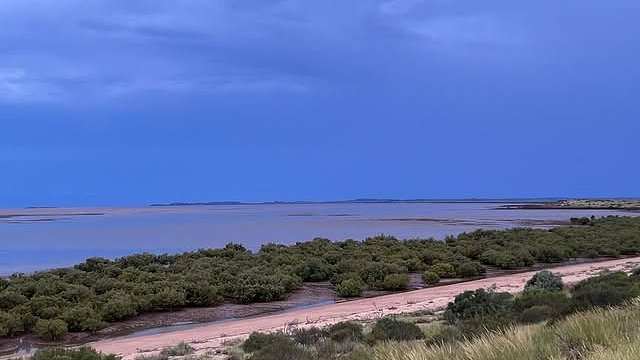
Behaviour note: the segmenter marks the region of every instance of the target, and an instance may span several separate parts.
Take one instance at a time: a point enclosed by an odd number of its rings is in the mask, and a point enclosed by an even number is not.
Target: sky
[[[172,0],[0,0],[0,207],[45,206],[130,205],[178,201],[220,201],[319,200],[361,198],[473,198],[566,197],[640,197],[640,139],[640,2],[634,0],[499,1],[495,0]]]

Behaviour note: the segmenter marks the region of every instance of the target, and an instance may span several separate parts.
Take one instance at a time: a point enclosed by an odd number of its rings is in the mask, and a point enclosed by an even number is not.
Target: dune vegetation
[[[623,308],[611,309],[596,309],[576,314],[550,325],[538,324],[511,327],[500,331],[486,333],[481,336],[453,344],[428,344],[424,342],[394,342],[384,343],[374,348],[375,360],[550,360],[632,360],[640,359],[640,305],[636,303]]]
[[[408,287],[408,273],[423,273],[424,283],[433,284],[444,278],[460,278],[481,276],[489,265],[511,270],[526,267],[536,263],[552,263],[575,258],[610,257],[640,254],[640,218],[626,217],[609,217],[601,219],[587,218],[573,220],[576,225],[545,230],[524,228],[496,231],[481,230],[449,237],[442,241],[431,239],[399,240],[389,236],[380,236],[359,241],[332,242],[324,238],[290,245],[264,244],[257,253],[237,244],[230,244],[220,249],[207,249],[175,255],[138,254],[113,260],[93,257],[74,267],[27,274],[16,274],[0,281],[0,338],[32,333],[51,341],[63,338],[68,332],[95,331],[109,323],[128,319],[145,312],[168,311],[185,307],[208,307],[218,305],[224,301],[242,303],[268,302],[282,299],[306,282],[331,281],[340,296],[356,297],[366,290],[402,291]]]
[[[314,328],[293,329],[287,333],[254,333],[237,349],[228,352],[230,359],[271,360],[293,359],[300,360],[358,360],[362,359],[397,360],[537,360],[640,359],[640,301],[640,275],[638,270],[631,275],[620,272],[606,272],[581,282],[569,289],[563,288],[561,279],[550,272],[542,271],[529,280],[522,294],[515,295],[480,289],[459,294],[442,314],[421,313],[382,318],[365,326],[350,322],[337,324],[324,329]]]

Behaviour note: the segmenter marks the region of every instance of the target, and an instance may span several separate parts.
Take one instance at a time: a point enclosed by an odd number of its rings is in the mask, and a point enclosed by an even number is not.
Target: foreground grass
[[[537,360],[545,359],[554,360],[615,360],[640,359],[640,303],[635,303],[621,309],[599,309],[573,315],[553,325],[536,325],[515,327],[501,332],[490,333],[472,340],[459,343],[428,346],[424,342],[388,343],[377,346],[374,350],[376,360]]]

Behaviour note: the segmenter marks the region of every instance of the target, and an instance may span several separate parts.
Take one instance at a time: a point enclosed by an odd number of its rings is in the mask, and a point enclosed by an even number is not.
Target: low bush
[[[561,291],[564,286],[561,277],[552,273],[549,271],[544,270],[537,273],[526,283],[524,290],[525,294],[527,292],[538,290]]]
[[[455,324],[459,321],[481,316],[489,315],[510,310],[513,300],[513,295],[505,292],[500,293],[489,290],[481,289],[473,291],[467,291],[455,297],[454,302],[450,302],[447,307],[444,317],[451,324]]]
[[[550,318],[555,314],[555,310],[549,306],[545,305],[537,305],[526,309],[519,314],[517,318],[518,322],[526,324],[531,324],[541,322]]]
[[[282,333],[279,332],[275,333],[267,333],[253,332],[242,345],[243,350],[248,353],[252,353],[260,350],[272,343],[283,341],[290,341],[288,337]]]
[[[384,277],[383,288],[386,290],[394,291],[405,290],[407,289],[409,281],[407,274],[391,274]]]
[[[292,341],[286,337],[284,338],[275,338],[270,342],[256,351],[251,355],[250,360],[313,360],[313,357]]]
[[[48,341],[52,341],[59,340],[66,336],[68,332],[68,328],[67,323],[62,320],[57,319],[53,320],[46,320],[42,319],[38,320],[35,326],[35,332],[37,336],[43,339]]]
[[[339,283],[336,287],[336,292],[338,296],[345,297],[359,297],[362,293],[362,282],[358,279],[346,279]]]
[[[314,327],[310,328],[296,329],[292,332],[291,337],[296,343],[306,346],[310,346],[316,344],[322,340],[328,337],[327,331]]]
[[[53,348],[41,349],[37,350],[31,358],[33,360],[119,360],[119,357],[113,354],[102,354],[91,348],[87,347],[83,347],[78,349]]]
[[[616,306],[621,305],[626,301],[640,295],[640,284],[632,279],[625,272],[614,272],[610,273],[605,273],[598,276],[587,279],[577,284],[571,291],[571,306],[574,311],[583,310],[593,307],[597,307]]]
[[[391,318],[384,318],[377,321],[373,327],[369,336],[370,342],[389,341],[408,341],[422,339],[424,338],[424,334],[420,328],[414,324]]]
[[[456,268],[456,273],[458,277],[474,277],[479,276],[485,273],[486,271],[485,267],[479,262],[475,261],[465,261],[458,265],[457,270]]]
[[[340,343],[349,341],[354,342],[359,342],[363,340],[363,328],[361,324],[354,322],[348,322],[342,322],[332,325],[327,330],[329,336],[332,340]]]
[[[437,272],[431,271],[426,271],[422,273],[422,278],[424,282],[424,283],[429,285],[438,283],[440,281],[440,277]]]
[[[457,274],[455,268],[452,264],[446,263],[437,263],[429,268],[428,271],[434,272],[435,273],[441,278],[453,278],[457,276]]]

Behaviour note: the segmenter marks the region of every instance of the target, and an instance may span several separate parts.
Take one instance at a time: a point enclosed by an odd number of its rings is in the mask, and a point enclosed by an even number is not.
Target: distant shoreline
[[[518,203],[541,203],[555,202],[561,200],[561,198],[519,199],[520,198],[508,199],[481,199],[472,198],[468,199],[359,199],[337,200],[315,201],[276,201],[254,202],[228,201],[194,202],[153,203],[148,206],[155,207],[186,206],[202,206],[225,205],[303,205],[326,204],[376,204],[405,203],[438,203],[442,204],[451,203],[493,203],[497,204]]]
[[[503,205],[497,208],[499,209],[532,210],[608,210],[631,211],[640,211],[640,199],[571,199],[569,200],[560,200],[552,202],[530,203],[521,203],[510,205]]]

